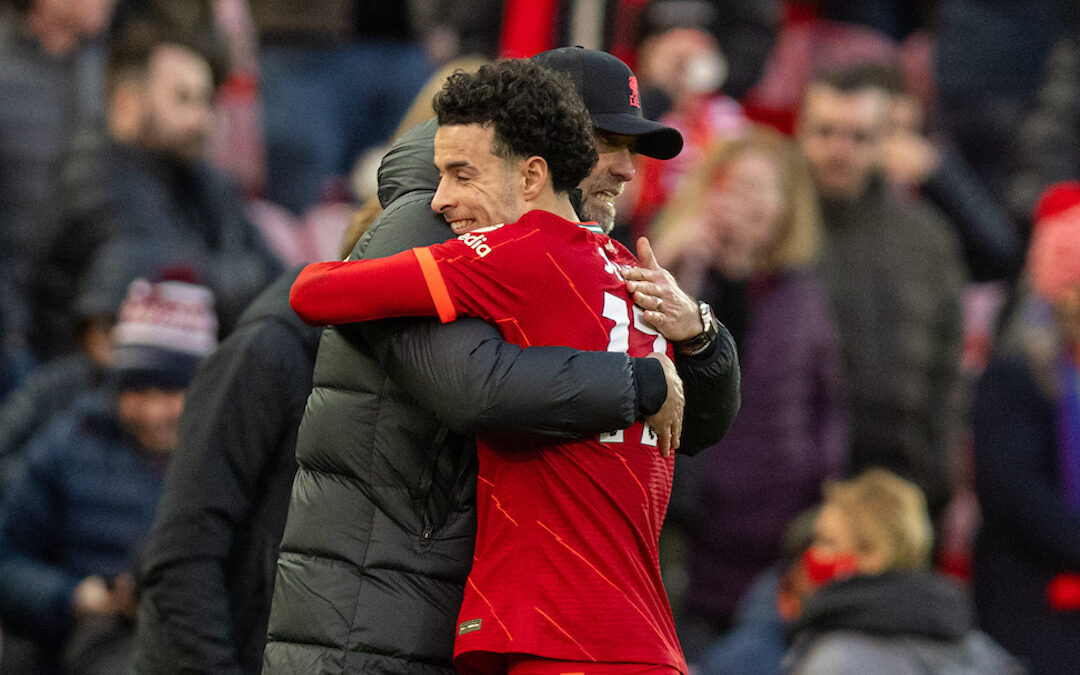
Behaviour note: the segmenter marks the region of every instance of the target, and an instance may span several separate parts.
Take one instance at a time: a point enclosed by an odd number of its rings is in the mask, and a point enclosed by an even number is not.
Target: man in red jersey
[[[440,125],[435,141],[435,160],[442,176],[432,206],[464,235],[445,243],[383,259],[309,266],[292,290],[293,307],[310,323],[340,323],[390,316],[438,314],[445,321],[464,313],[485,318],[518,344],[553,344],[654,356],[669,366],[667,341],[646,323],[650,313],[634,306],[619,270],[638,263],[625,248],[578,222],[567,193],[588,174],[596,157],[588,118],[572,88],[549,72],[527,62],[508,61],[481,69],[476,75],[455,74],[434,102]],[[565,443],[488,436],[479,439],[478,534],[474,561],[459,618],[454,664],[465,673],[686,673],[659,572],[657,541],[671,488],[671,460],[658,453],[651,430],[641,422],[598,439]],[[672,340],[697,342],[702,323],[668,331]],[[700,346],[711,349],[708,334]]]

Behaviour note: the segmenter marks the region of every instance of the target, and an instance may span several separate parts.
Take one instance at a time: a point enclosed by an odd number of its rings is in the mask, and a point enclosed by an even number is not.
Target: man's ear
[[[549,169],[545,159],[537,155],[532,155],[521,164],[521,172],[523,196],[526,201],[533,201],[540,196],[549,179]]]

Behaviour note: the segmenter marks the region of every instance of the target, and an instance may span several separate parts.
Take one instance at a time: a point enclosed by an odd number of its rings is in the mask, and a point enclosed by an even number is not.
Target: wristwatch
[[[678,342],[675,346],[678,353],[690,356],[698,356],[709,350],[713,345],[717,337],[719,329],[719,324],[709,304],[699,301],[698,306],[704,330],[700,333],[686,340]]]

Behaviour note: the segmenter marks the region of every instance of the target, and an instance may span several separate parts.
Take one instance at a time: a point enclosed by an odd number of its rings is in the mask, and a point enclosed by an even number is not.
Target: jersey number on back
[[[645,324],[642,317],[644,312],[637,305],[632,305],[632,316],[625,298],[605,292],[602,316],[615,322],[609,334],[609,339],[606,352],[629,353],[630,331],[634,330],[647,336],[653,336],[651,352],[666,353],[667,341],[659,332]],[[646,424],[643,429],[641,441],[643,445],[657,446],[657,434]],[[623,430],[605,433],[600,436],[600,441],[606,443],[623,443]]]

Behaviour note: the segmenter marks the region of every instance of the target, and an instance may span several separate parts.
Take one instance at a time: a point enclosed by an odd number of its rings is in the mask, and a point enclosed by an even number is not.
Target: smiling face
[[[582,192],[582,216],[584,220],[597,222],[605,233],[610,233],[614,226],[616,213],[614,202],[622,192],[626,183],[635,177],[634,157],[632,150],[634,137],[595,130],[595,135],[599,159],[591,172],[579,186]]]
[[[525,212],[526,206],[521,187],[521,174],[515,161],[501,158],[492,153],[494,131],[492,127],[478,124],[440,126],[435,135],[434,148],[434,161],[440,172],[440,182],[431,204],[432,209],[443,216],[456,234],[518,220]]]

